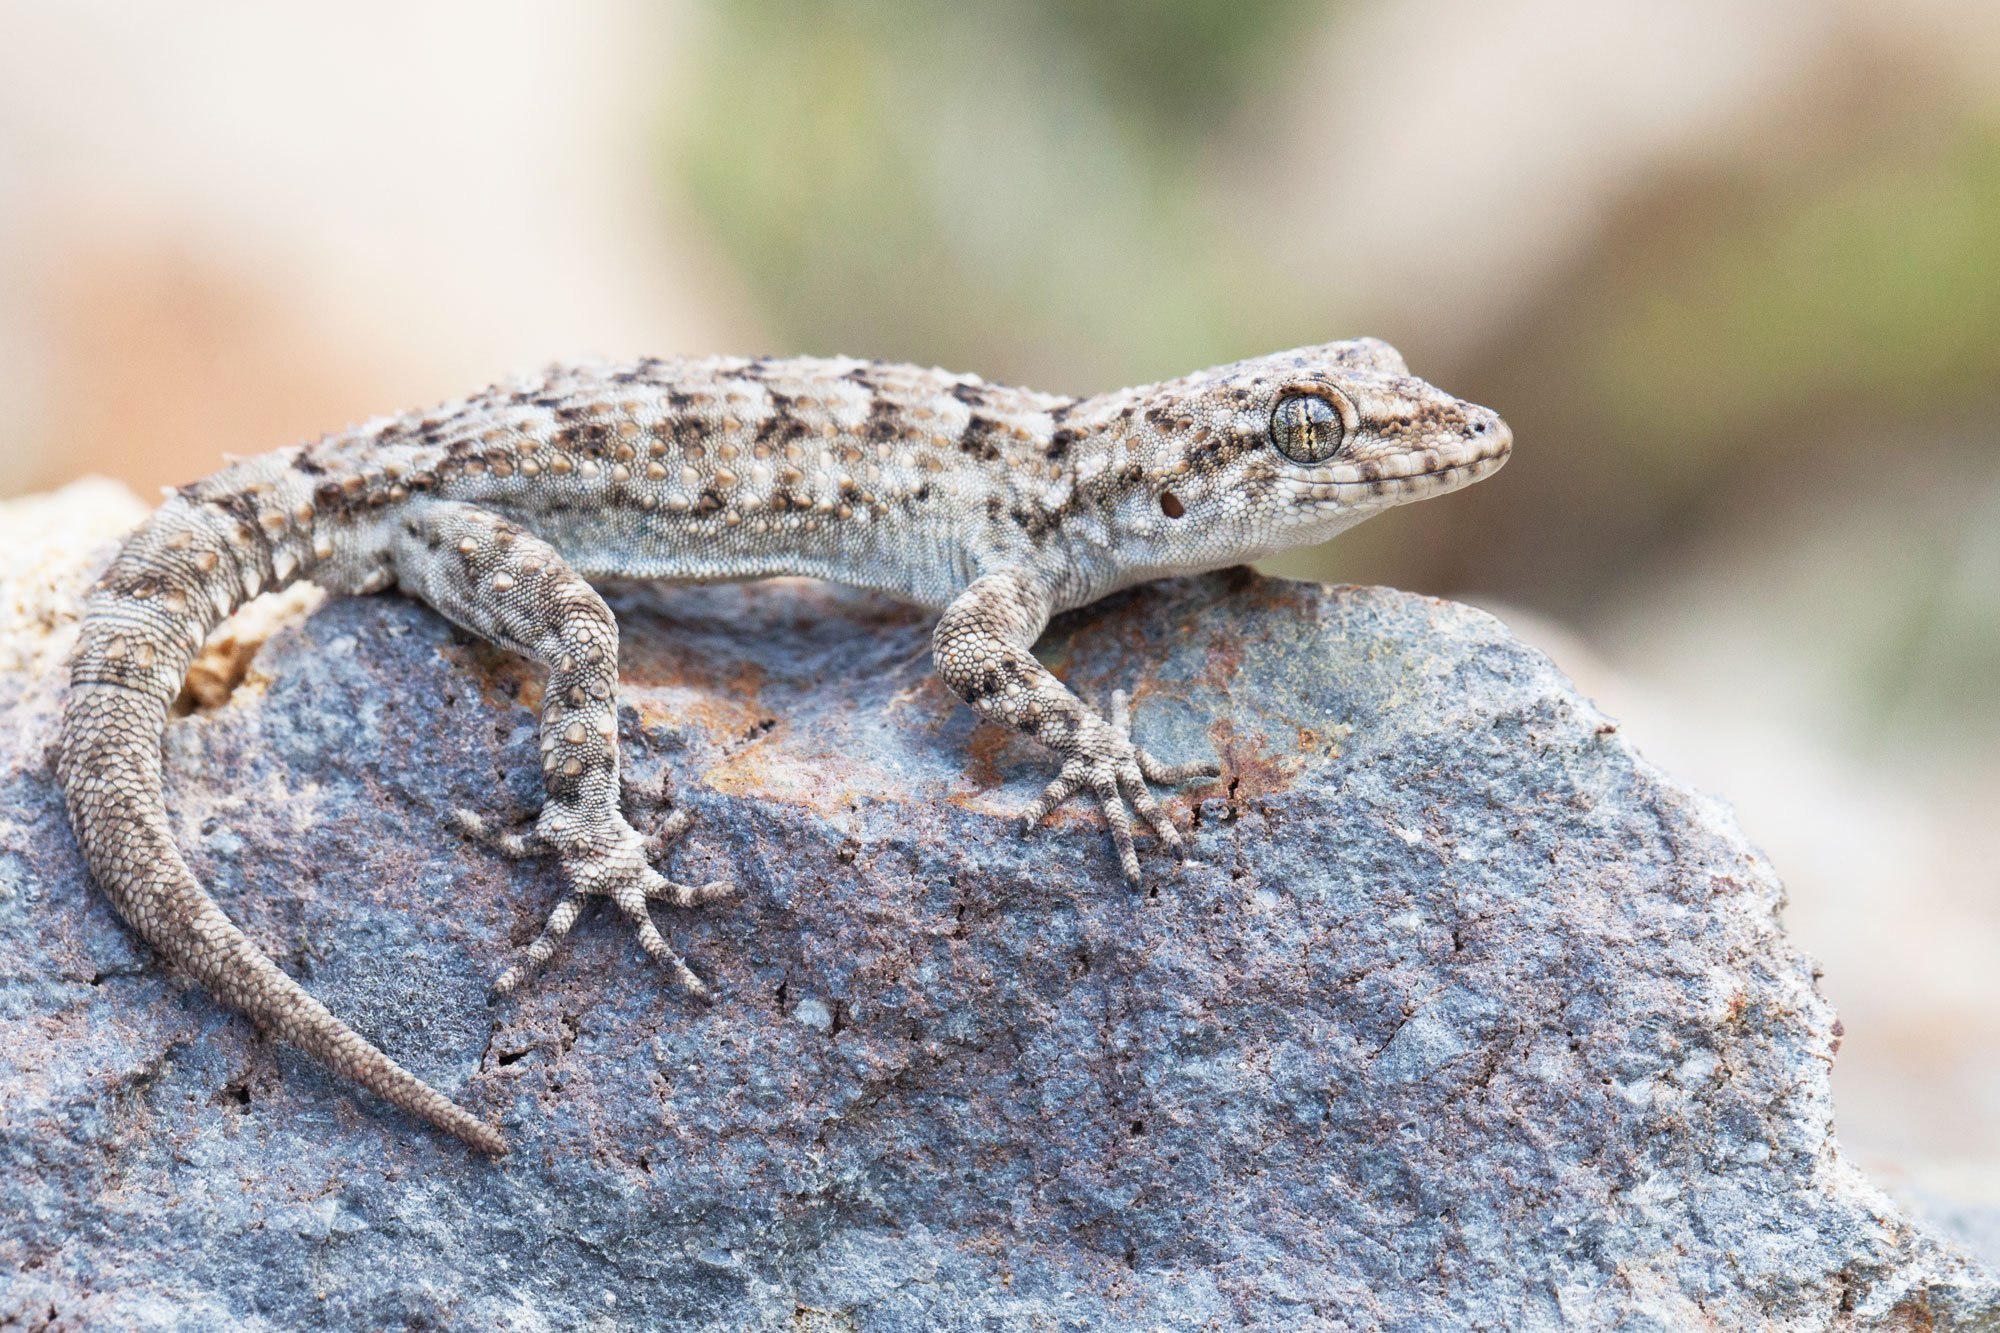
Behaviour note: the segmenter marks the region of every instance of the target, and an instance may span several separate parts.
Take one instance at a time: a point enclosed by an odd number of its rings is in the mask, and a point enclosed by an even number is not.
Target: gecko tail
[[[121,915],[160,953],[268,1030],[397,1105],[492,1155],[508,1150],[502,1134],[408,1072],[327,1010],[244,936],[200,885],[173,842],[164,808],[161,751],[168,710],[210,628],[250,597],[310,573],[320,540],[309,530],[254,521],[255,515],[197,495],[173,498],[136,533],[87,598],[61,727],[57,773],[87,866]],[[299,519],[298,501],[274,485],[240,493],[292,506],[288,523]],[[279,471],[269,459],[256,459],[238,470],[258,476]]]
[[[64,712],[59,768],[71,819],[90,869],[121,914],[148,943],[222,999],[271,1032],[396,1105],[492,1156],[503,1155],[509,1146],[501,1133],[416,1077],[343,1022],[279,968],[235,926],[195,878],[170,836],[162,800],[160,744],[166,714],[161,704],[127,688],[98,684],[74,687]]]

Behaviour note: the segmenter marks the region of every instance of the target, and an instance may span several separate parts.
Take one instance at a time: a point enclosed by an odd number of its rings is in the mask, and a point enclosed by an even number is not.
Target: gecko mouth
[[[1370,500],[1404,500],[1416,494],[1431,495],[1444,493],[1479,480],[1497,470],[1510,456],[1503,437],[1502,446],[1479,456],[1403,476],[1362,477],[1311,484],[1308,493],[1313,502],[1347,504]]]

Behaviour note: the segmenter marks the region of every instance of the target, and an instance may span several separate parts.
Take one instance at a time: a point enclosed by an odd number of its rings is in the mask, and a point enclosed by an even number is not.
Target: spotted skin
[[[502,1134],[414,1077],[325,1009],[239,932],[195,879],[169,833],[159,750],[169,708],[210,630],[248,598],[306,579],[338,595],[398,588],[470,631],[545,667],[540,749],[546,802],[531,827],[511,832],[468,810],[454,813],[457,828],[508,856],[551,856],[567,889],[541,935],[495,983],[508,994],[553,953],[591,896],[608,897],[638,930],[642,946],[698,998],[708,992],[650,921],[651,901],[694,907],[730,896],[729,883],[679,884],[655,868],[688,822],[678,810],[648,835],[626,817],[616,739],[617,625],[591,581],[611,577],[696,582],[801,574],[867,587],[940,611],[933,650],[938,677],[985,718],[1036,738],[1056,755],[1059,772],[1027,814],[1029,827],[1072,796],[1087,793],[1103,810],[1125,878],[1139,881],[1134,815],[1175,855],[1182,839],[1150,789],[1218,773],[1211,762],[1165,763],[1134,745],[1122,691],[1106,717],[1075,696],[1030,651],[1052,616],[1144,579],[1221,567],[1323,540],[1384,508],[1465,486],[1502,466],[1512,439],[1499,417],[1414,379],[1388,344],[1363,339],[1310,347],[1083,400],[988,384],[973,376],[847,359],[711,359],[561,366],[428,411],[387,418],[233,465],[177,492],[128,542],[88,596],[63,721],[58,771],[84,858],[120,914],[157,950],[258,1023],[399,1106],[492,1155],[507,1151]]]

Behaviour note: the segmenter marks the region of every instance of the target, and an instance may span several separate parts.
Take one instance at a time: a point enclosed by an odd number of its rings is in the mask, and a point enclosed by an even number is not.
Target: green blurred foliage
[[[1499,516],[1496,496],[1473,494],[1461,508],[1515,529],[1519,558],[1499,578],[1560,616],[1602,599],[1625,600],[1676,548],[1729,539],[1757,555],[1770,636],[1811,654],[1845,703],[1857,749],[2000,750],[2000,434],[1991,423],[2000,404],[2000,124],[1964,113],[1925,121],[1928,133],[1846,145],[1837,135],[1785,171],[1662,182],[1550,298],[1536,333],[1511,352],[1495,398],[1526,400],[1512,418],[1534,486],[1516,488]]]
[[[677,161],[693,197],[752,286],[768,326],[792,350],[845,352],[970,366],[1055,389],[1085,391],[1178,372],[1307,336],[1319,322],[1302,294],[1229,237],[1229,211],[1205,176],[1202,129],[1219,121],[1319,5],[1287,0],[1220,6],[1189,0],[1035,0],[1012,8],[854,0],[806,6],[739,0],[718,6]]]
[[[1238,0],[1234,3],[1191,0],[1026,0],[1019,12],[1032,15],[1048,39],[1079,50],[1098,75],[1097,82],[1109,98],[1131,107],[1166,151],[1197,145],[1204,128],[1232,110],[1246,88],[1264,79],[1289,75],[1292,66],[1281,58],[1286,40],[1329,18],[1329,6],[1316,0]]]
[[[1773,189],[1663,235],[1663,253],[1637,256],[1633,267],[1645,283],[1584,364],[1619,433],[1643,464],[1683,473],[1705,471],[1719,449],[1733,445],[1746,427],[1782,430],[1787,418],[1816,416],[1815,404],[1850,404],[1869,415],[1911,420],[2000,383],[2000,127],[1974,122],[1941,149],[1919,157],[1900,153],[1816,178],[1805,190]]]
[[[1485,572],[1484,586],[1561,616],[1622,596],[1673,549],[1774,520],[1833,523],[1841,496],[1827,488],[1850,459],[1858,471],[1953,478],[1897,502],[1928,509],[1929,519],[1906,516],[1904,547],[1957,538],[1960,490],[2000,485],[1992,431],[1971,425],[2000,397],[2000,124],[1959,107],[1928,109],[1920,131],[1864,136],[1833,123],[1799,146],[1660,176],[1643,187],[1452,383],[1505,412],[1521,445],[1505,473],[1453,503],[1479,548],[1460,563]],[[1953,558],[1937,546],[1932,564]]]

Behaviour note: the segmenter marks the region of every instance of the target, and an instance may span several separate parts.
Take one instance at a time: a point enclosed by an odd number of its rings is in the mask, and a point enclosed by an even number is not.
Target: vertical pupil
[[[1343,445],[1346,429],[1342,414],[1322,396],[1302,393],[1285,397],[1274,407],[1269,428],[1272,443],[1286,456],[1301,464],[1317,464],[1337,454]]]

